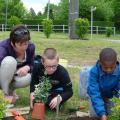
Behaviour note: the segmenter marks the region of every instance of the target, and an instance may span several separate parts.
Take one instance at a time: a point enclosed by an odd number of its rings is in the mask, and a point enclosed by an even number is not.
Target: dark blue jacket
[[[91,99],[93,107],[95,110],[97,115],[100,116],[104,115],[106,114],[106,110],[104,104],[104,100],[102,99],[107,98],[112,98],[114,96],[118,96],[118,92],[120,89],[120,66],[117,62],[115,70],[114,69],[113,73],[106,73],[102,71],[101,67],[99,62],[97,62],[95,66],[91,69],[89,78],[88,89],[88,93]]]
[[[4,57],[9,56],[11,56],[15,58],[15,60],[17,56],[16,55],[15,51],[12,46],[10,40],[11,39],[5,39],[7,40],[0,41],[0,65],[1,63],[4,58]],[[26,55],[27,59],[25,65],[29,65],[30,67],[33,66],[34,55],[35,53],[35,48],[34,44],[30,42],[26,51]]]

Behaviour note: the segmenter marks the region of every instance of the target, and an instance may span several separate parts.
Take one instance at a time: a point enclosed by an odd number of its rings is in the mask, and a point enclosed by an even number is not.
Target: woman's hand
[[[30,68],[27,64],[26,66],[24,66],[18,69],[16,73],[20,76],[24,76],[27,75],[28,71],[29,73]]]

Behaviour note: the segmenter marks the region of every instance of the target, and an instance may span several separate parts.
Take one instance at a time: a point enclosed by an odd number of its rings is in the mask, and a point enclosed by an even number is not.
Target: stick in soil
[[[60,95],[58,95],[57,98],[57,102],[56,115],[57,119],[59,115],[59,111],[60,99]]]

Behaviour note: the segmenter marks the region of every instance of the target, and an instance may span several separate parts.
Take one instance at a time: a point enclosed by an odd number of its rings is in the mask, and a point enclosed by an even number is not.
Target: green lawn
[[[91,65],[95,63],[98,58],[99,53],[102,48],[106,47],[110,47],[114,48],[117,52],[118,53],[118,57],[120,57],[120,44],[119,39],[120,41],[120,36],[113,36],[109,38],[109,39],[104,36],[106,35],[93,35],[93,40],[70,40],[68,36],[68,34],[60,33],[53,33],[49,39],[46,39],[43,33],[39,32],[31,32],[31,38],[34,43],[35,43],[36,47],[36,54],[42,54],[43,50],[48,47],[52,47],[56,48],[60,56],[60,58],[66,59],[68,60],[68,64],[74,66],[79,66],[81,67],[85,65]],[[76,107],[82,104],[83,106],[83,104],[87,106],[87,102],[84,101],[79,98],[78,93],[78,85],[80,69],[76,68],[69,68],[68,66],[68,70],[70,74],[71,79],[73,83],[74,94],[72,98],[65,104],[63,111],[61,114],[65,117],[69,115],[67,115],[68,111],[68,108]],[[17,101],[16,106],[28,106],[29,104],[29,86],[28,88],[18,89],[17,92],[21,98]],[[0,39],[4,39],[8,37],[9,36],[9,32],[0,32]],[[55,112],[52,112],[48,110],[47,113],[47,118],[54,118],[55,116]],[[90,38],[90,34],[86,37]],[[114,41],[108,41],[110,40],[116,40]],[[115,41],[118,40],[117,42]]]

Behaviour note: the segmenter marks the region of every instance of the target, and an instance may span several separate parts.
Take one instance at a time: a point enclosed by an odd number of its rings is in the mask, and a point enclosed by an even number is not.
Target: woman
[[[31,75],[30,73],[33,63],[35,48],[34,44],[30,42],[30,33],[28,29],[23,25],[20,25],[16,26],[11,30],[10,37],[7,39],[0,42],[0,83],[1,89],[2,89],[4,93],[6,98],[9,99],[10,102],[13,103],[15,102],[15,99],[14,90],[17,88],[25,87],[29,85],[31,80]]]

